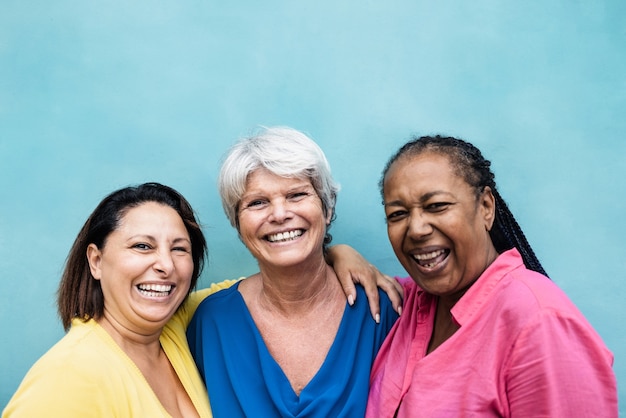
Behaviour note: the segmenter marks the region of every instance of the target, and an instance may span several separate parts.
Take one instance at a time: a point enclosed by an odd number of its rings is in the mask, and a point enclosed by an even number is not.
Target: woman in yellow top
[[[188,296],[197,283],[206,253],[206,241],[191,207],[184,197],[171,188],[154,182],[114,191],[102,201],[88,219],[78,235],[69,254],[58,292],[58,310],[67,334],[34,364],[3,412],[2,417],[211,417],[208,396],[190,353],[185,335],[185,329],[200,301],[210,294],[233,284],[233,280],[224,282]],[[359,265],[359,257],[344,249],[338,251],[343,265],[355,265],[360,274],[365,273],[367,263]],[[342,270],[348,292],[353,291],[350,271]],[[376,287],[370,275],[369,288]]]

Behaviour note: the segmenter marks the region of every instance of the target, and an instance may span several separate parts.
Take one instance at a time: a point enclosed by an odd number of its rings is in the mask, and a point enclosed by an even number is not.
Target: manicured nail
[[[376,323],[380,323],[380,314],[376,314],[375,317],[375,319]]]
[[[354,303],[354,298],[352,294],[351,293],[348,297],[348,302],[351,307]]]

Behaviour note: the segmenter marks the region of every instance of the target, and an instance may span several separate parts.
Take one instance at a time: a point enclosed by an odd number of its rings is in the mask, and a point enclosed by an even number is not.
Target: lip
[[[135,285],[135,288],[140,295],[147,298],[154,299],[161,299],[168,298],[174,294],[177,287],[174,283],[155,283],[149,282],[151,283],[142,283]]]
[[[425,274],[432,274],[441,271],[447,264],[451,252],[449,248],[437,246],[428,246],[430,247],[421,248],[416,250],[412,250],[406,253],[407,258],[411,261],[412,265],[422,273]]]
[[[263,235],[263,239],[271,243],[281,243],[293,241],[297,239],[303,235],[307,231],[303,228],[291,228],[278,231]]]

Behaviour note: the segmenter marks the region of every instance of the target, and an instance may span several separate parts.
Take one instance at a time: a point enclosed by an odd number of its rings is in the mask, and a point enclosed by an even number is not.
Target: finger
[[[361,280],[359,281],[362,285],[368,299],[368,303],[370,307],[370,311],[374,319],[378,324],[380,321],[380,303],[377,282],[381,281],[380,276],[383,276],[376,270],[368,272],[372,280]]]
[[[338,278],[348,302],[349,305],[352,306],[356,299],[356,288],[350,273],[336,272]]]
[[[388,296],[390,300],[395,311],[401,316],[403,301],[403,289],[401,284],[391,276],[383,274],[383,277],[378,284],[378,285]]]

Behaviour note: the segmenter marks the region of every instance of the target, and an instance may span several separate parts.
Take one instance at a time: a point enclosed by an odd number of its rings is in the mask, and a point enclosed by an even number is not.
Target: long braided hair
[[[478,196],[486,187],[490,188],[495,199],[496,214],[493,226],[490,231],[490,237],[498,254],[515,247],[519,251],[527,268],[547,276],[545,272],[516,220],[496,188],[495,176],[490,168],[491,162],[484,158],[480,150],[467,141],[452,137],[437,136],[415,137],[404,145],[390,158],[385,167],[379,185],[381,195],[383,195],[384,180],[391,165],[401,157],[409,157],[416,156],[424,152],[434,152],[448,157],[456,173],[475,189]]]

